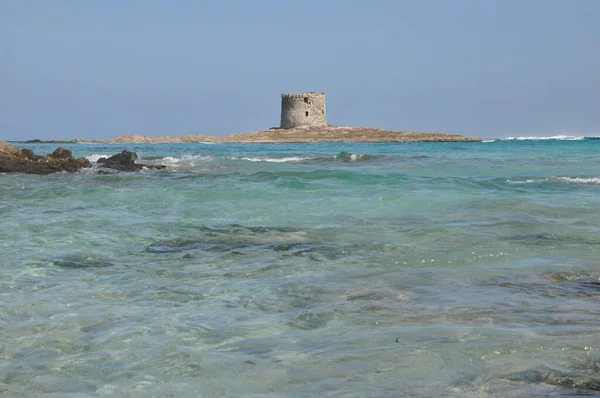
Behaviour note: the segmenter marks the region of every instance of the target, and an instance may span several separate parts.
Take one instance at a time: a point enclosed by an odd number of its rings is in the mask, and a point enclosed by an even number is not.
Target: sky
[[[188,134],[223,135],[261,130],[280,125],[281,93],[324,92],[327,96],[327,120],[330,125],[374,127],[395,130],[452,133],[476,137],[575,135],[600,135],[600,0],[171,0],[51,0],[0,0],[0,140],[107,138],[131,134],[178,136]]]

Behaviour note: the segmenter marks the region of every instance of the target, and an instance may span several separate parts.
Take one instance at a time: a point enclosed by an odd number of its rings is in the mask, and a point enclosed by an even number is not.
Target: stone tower
[[[312,92],[297,94],[282,94],[281,119],[280,128],[285,129],[304,126],[327,126],[326,117],[326,101],[324,93],[319,94]]]

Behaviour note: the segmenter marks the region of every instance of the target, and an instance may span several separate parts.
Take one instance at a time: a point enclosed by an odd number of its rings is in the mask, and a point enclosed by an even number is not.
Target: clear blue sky
[[[336,125],[368,126],[401,130],[450,132],[482,137],[504,137],[513,135],[600,134],[600,0],[299,0],[162,0],[0,0],[0,140],[102,138],[128,134],[161,135],[205,134],[220,135],[265,129],[279,124],[280,93],[314,91],[327,93],[328,123]]]

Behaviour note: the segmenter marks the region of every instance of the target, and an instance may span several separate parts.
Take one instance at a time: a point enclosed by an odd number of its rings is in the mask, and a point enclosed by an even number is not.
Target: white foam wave
[[[533,184],[546,183],[548,182],[561,183],[590,184],[600,184],[600,178],[571,177],[553,177],[549,178],[530,179],[522,180],[507,180],[506,182],[509,184]]]
[[[155,164],[167,166],[168,168],[179,169],[189,169],[194,168],[205,165],[214,159],[214,158],[210,156],[194,155],[184,155],[180,158],[172,157],[166,157],[161,159],[150,161],[144,161],[144,163],[153,165]]]
[[[593,178],[573,177],[555,177],[559,180],[571,183],[593,184],[600,184],[600,178]]]
[[[362,154],[358,154],[346,152],[342,152],[338,153],[334,158],[342,161],[351,162],[355,162],[363,160],[365,160],[375,157],[372,155]]]
[[[118,171],[111,169],[103,169],[99,168],[96,164],[93,164],[91,168],[83,168],[78,171],[79,174],[91,175],[102,174],[114,174],[118,173]]]
[[[91,154],[93,155],[86,156],[86,159],[93,163],[97,162],[98,159],[103,158],[107,158],[113,155],[101,154]]]
[[[237,158],[233,157],[232,159],[236,159],[245,160],[253,162],[261,162],[284,163],[296,163],[311,159],[312,158],[306,157],[288,157],[280,158],[258,157],[245,157]]]
[[[483,140],[480,142],[485,143],[489,143],[499,141],[495,139],[485,139],[487,140]]]
[[[541,183],[549,181],[551,179],[546,178],[544,179],[537,179],[517,180],[507,180],[506,183],[515,185],[524,184]]]
[[[585,140],[585,136],[578,136],[560,135],[555,136],[537,136],[515,137],[508,137],[502,140],[512,140],[523,141],[530,140],[534,141],[538,140],[551,140],[566,141],[581,140]]]
[[[350,161],[354,162],[359,160],[365,157],[365,155],[361,154],[351,154],[349,158],[350,160]]]

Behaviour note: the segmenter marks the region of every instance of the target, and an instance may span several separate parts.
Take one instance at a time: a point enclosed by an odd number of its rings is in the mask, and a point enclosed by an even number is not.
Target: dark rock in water
[[[24,148],[20,150],[22,151],[22,152],[26,157],[27,159],[35,161],[39,160],[43,158],[43,156],[35,155],[31,149]]]
[[[78,171],[83,168],[87,168],[91,167],[91,163],[85,158],[74,159],[70,150],[59,148],[51,155],[44,157],[36,155],[29,149],[19,149],[0,140],[0,172],[16,172],[34,174],[48,174],[65,171],[70,172]]]
[[[107,159],[107,163],[116,162],[121,163],[119,164],[129,165],[134,164],[137,159],[139,158],[137,154],[138,153],[127,151],[128,150],[124,150],[120,153],[112,156]]]
[[[289,251],[293,249],[297,246],[297,244],[291,243],[284,243],[286,244],[281,244],[277,245],[274,247],[273,248],[274,251]]]
[[[34,140],[29,140],[25,142],[27,143],[42,143],[43,141],[39,139],[32,139]]]
[[[61,267],[70,268],[91,268],[106,267],[113,266],[113,263],[101,257],[90,255],[72,255],[74,256],[69,256],[53,261],[53,264]]]
[[[72,151],[61,147],[58,147],[53,153],[48,155],[48,157],[51,157],[55,159],[65,159],[72,158]]]
[[[123,172],[133,172],[140,171],[144,169],[165,169],[167,166],[157,166],[138,164],[134,162],[138,159],[138,155],[134,152],[124,150],[120,153],[112,156],[108,158],[100,158],[97,163],[101,164],[100,168],[108,168],[116,170]]]

